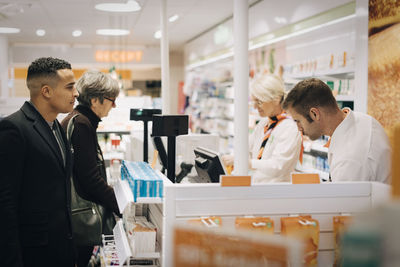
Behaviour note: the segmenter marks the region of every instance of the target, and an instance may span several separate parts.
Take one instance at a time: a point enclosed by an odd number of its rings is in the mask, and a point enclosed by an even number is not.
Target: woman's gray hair
[[[103,103],[104,97],[115,98],[118,96],[120,91],[118,82],[114,79],[108,74],[95,70],[91,70],[84,73],[78,80],[76,84],[76,87],[79,93],[78,102],[82,105],[90,107],[91,105],[91,99],[99,99],[100,103]]]
[[[263,102],[267,102],[276,100],[283,101],[285,95],[284,84],[282,80],[279,76],[272,74],[265,74],[255,80],[251,85],[251,95]]]

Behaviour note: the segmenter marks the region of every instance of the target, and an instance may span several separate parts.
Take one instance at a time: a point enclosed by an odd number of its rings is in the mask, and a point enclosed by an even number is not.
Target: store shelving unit
[[[309,78],[318,78],[324,81],[345,80],[354,80],[355,71],[353,67],[346,67],[344,68],[339,68],[330,70],[318,71],[306,73],[292,74],[288,74],[284,76],[285,83],[291,87],[295,85],[299,81]],[[339,94],[335,96],[338,102],[355,102],[354,92],[354,88],[350,88],[347,94]]]
[[[145,253],[132,257],[128,242],[126,239],[126,235],[123,227],[119,221],[118,221],[114,230],[114,235],[103,235],[103,245],[100,250],[100,254],[102,258],[102,266],[108,267],[113,266],[142,266],[140,263],[140,260],[146,260],[146,266],[152,267],[156,267],[160,265],[149,265],[149,260],[156,259],[160,258],[160,252],[152,253]],[[135,261],[139,261],[136,265]]]
[[[140,258],[153,258],[162,266],[173,266],[173,236],[174,228],[177,223],[186,223],[190,219],[211,216],[220,216],[224,227],[235,230],[235,218],[245,216],[267,216],[274,220],[274,235],[280,235],[280,217],[293,216],[307,213],[320,222],[320,239],[318,257],[319,266],[331,266],[333,262],[334,245],[332,217],[339,215],[354,215],[364,212],[381,203],[389,200],[390,192],[390,186],[374,182],[352,182],[294,185],[287,183],[265,184],[258,184],[248,187],[222,187],[218,184],[173,184],[165,177],[164,182],[164,196],[161,203],[148,205],[148,218],[157,228],[158,254],[146,255],[141,255]],[[116,253],[119,257],[132,260],[129,247],[121,221],[116,225],[115,241]],[[116,193],[118,204],[123,206],[130,198],[127,184],[121,182],[116,185]]]
[[[118,258],[120,262],[120,266],[129,259],[132,255],[131,251],[123,225],[121,220],[119,220],[116,224],[113,231]]]
[[[308,72],[306,73],[291,74],[285,75],[284,79],[292,79],[301,80],[309,78],[327,78],[348,79],[354,79],[354,68],[352,67],[346,67],[342,68],[339,68],[328,70]]]
[[[215,134],[220,137],[220,152],[225,153],[229,153],[231,149],[233,141],[233,136],[234,104],[232,83],[231,81],[219,82],[208,81],[202,83],[202,85],[196,89],[202,92],[197,92],[193,98],[192,104],[193,114],[197,115],[192,117],[195,127],[194,132]]]
[[[148,197],[138,197],[135,203],[134,201],[133,195],[128,183],[126,180],[120,180],[115,184],[114,189],[118,205],[121,213],[125,210],[129,203],[134,203],[148,204],[149,208],[149,220],[157,227],[157,237],[156,252],[147,253],[143,253],[132,255],[131,249],[128,242],[126,233],[121,219],[118,221],[114,229],[115,250],[121,267],[123,263],[143,259],[153,260],[158,264],[154,266],[160,266],[161,251],[162,249],[161,241],[163,238],[162,228],[163,230],[163,216],[162,207],[164,202],[163,198],[156,197],[152,198]],[[163,178],[164,186],[168,184],[172,184],[169,179],[159,172],[157,173]]]
[[[267,184],[259,184],[248,187],[222,187],[218,184],[187,184],[165,186],[164,218],[163,261],[164,266],[173,266],[173,228],[178,223],[185,224],[191,219],[212,216],[221,216],[223,228],[235,229],[235,217],[250,216],[267,216],[274,220],[274,235],[280,235],[280,217],[293,216],[307,214],[318,220],[320,225],[318,256],[318,266],[332,266],[334,253],[333,216],[344,215],[354,215],[364,212],[381,203],[389,200],[390,192],[390,186],[384,184],[372,182],[349,182],[345,183],[332,183],[293,185],[287,183]]]

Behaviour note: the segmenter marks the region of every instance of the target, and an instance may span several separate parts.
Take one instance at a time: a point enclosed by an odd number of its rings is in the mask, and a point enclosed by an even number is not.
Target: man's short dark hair
[[[313,107],[322,107],[328,110],[334,110],[338,108],[336,100],[333,95],[331,90],[327,84],[320,80],[315,78],[311,78],[302,81],[296,84],[294,88],[289,92],[282,105],[283,109],[293,108],[296,112],[303,116],[310,122],[313,122],[309,114],[309,110]]]
[[[34,87],[31,82],[33,79],[42,78],[45,80],[50,80],[58,77],[57,71],[63,69],[71,69],[71,64],[64,60],[56,58],[48,57],[43,57],[37,59],[31,63],[28,69],[27,78],[27,85],[29,89],[34,89],[31,87]]]

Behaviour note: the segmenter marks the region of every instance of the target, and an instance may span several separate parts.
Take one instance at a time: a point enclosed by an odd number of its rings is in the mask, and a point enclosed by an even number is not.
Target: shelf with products
[[[156,266],[161,266],[162,247],[161,245],[163,233],[163,221],[164,213],[163,208],[164,204],[164,193],[161,193],[162,197],[142,197],[142,192],[135,197],[131,187],[126,176],[128,174],[121,172],[124,180],[118,180],[114,186],[114,190],[120,212],[123,214],[123,219],[118,221],[114,229],[115,253],[120,261],[120,267],[124,263],[129,261],[130,266],[141,266],[141,264]],[[129,169],[129,174],[135,177],[144,171],[143,167],[141,163],[132,163],[132,166],[125,162],[125,166]],[[160,191],[165,185],[172,184],[167,178],[156,169],[155,175],[162,178],[162,184]],[[142,191],[142,184],[146,184],[147,179],[140,182],[140,191]],[[148,190],[152,191],[151,187],[147,184]],[[150,173],[154,174],[154,170]]]
[[[329,71],[309,74],[295,75],[288,75],[284,76],[286,88],[289,90],[298,82],[304,79],[311,78],[316,78],[320,79],[326,83],[331,89],[335,97],[338,102],[354,102],[355,98],[354,97],[355,88],[354,87],[354,70],[350,69],[346,70],[338,70],[331,72]]]
[[[129,203],[133,203],[152,204],[161,204],[163,203],[163,199],[159,197],[137,197],[135,202],[134,197],[131,189],[129,186],[128,182],[125,180],[120,180],[114,185],[114,189],[118,205],[120,212],[123,212],[128,205]],[[165,179],[163,179],[164,183]]]
[[[332,225],[332,217],[342,213],[354,215],[363,212],[388,198],[390,187],[384,184],[367,182],[354,182],[293,185],[289,183],[267,184],[254,184],[248,187],[223,187],[219,184],[214,183],[186,184],[172,184],[169,180],[165,182],[163,204],[149,205],[148,217],[157,227],[157,242],[162,244],[161,249],[155,249],[161,252],[159,258],[155,258],[153,266],[172,266],[174,261],[176,245],[174,237],[174,228],[180,224],[188,224],[190,220],[213,216],[220,216],[223,227],[235,229],[235,218],[246,216],[269,216],[274,222],[274,235],[281,235],[280,218],[290,215],[309,214],[319,221],[321,230],[319,234],[320,242],[318,246],[318,265],[323,266],[332,265],[334,252],[334,229]],[[123,225],[118,225],[120,241],[114,235],[117,258],[122,253],[131,264],[135,258],[126,257],[129,253],[129,248],[124,240],[123,231],[127,232]],[[153,257],[159,257],[155,253]],[[122,259],[119,263],[122,267]]]
[[[285,80],[300,80],[310,78],[318,78],[318,77],[326,79],[332,78],[341,79],[354,79],[354,68],[352,67],[344,67],[342,68],[332,69],[316,71],[299,73],[291,74],[285,74],[284,77]]]
[[[221,139],[233,139],[234,129],[233,125],[234,115],[234,104],[232,83],[231,81],[219,83],[203,82],[201,88],[196,88],[202,92],[195,93],[192,99],[191,104],[192,118],[191,116],[192,124],[192,131],[196,133],[212,133],[218,135],[220,138],[220,153],[229,153],[232,141],[227,142]],[[205,89],[204,85],[207,85],[210,89]],[[203,92],[207,90],[207,94]]]
[[[303,144],[304,147],[303,160],[302,164],[298,163],[296,167],[296,171],[307,173],[318,173],[321,179],[328,180],[329,178],[328,150],[325,146],[329,139],[327,136],[322,136],[322,137],[314,141],[309,140],[308,138],[304,137]]]
[[[161,256],[160,252],[148,253],[140,253],[133,256],[131,250],[123,224],[121,220],[118,220],[113,231],[113,235],[103,235],[102,246],[100,253],[102,260],[102,266],[144,266],[142,265],[151,266],[160,266],[158,262]]]

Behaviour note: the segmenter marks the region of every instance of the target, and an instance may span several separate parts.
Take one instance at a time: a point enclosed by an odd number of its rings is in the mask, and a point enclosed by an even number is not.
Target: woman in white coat
[[[293,172],[299,158],[302,142],[301,134],[298,130],[296,123],[285,113],[281,106],[285,96],[284,85],[281,79],[277,75],[266,74],[256,79],[251,86],[251,96],[254,107],[257,109],[261,118],[250,137],[249,138],[249,167],[252,173],[252,183],[290,182],[290,174]],[[233,155],[225,155],[222,159],[226,166],[233,165]]]

